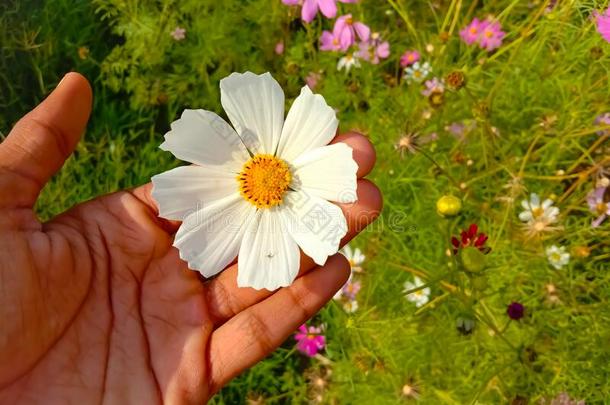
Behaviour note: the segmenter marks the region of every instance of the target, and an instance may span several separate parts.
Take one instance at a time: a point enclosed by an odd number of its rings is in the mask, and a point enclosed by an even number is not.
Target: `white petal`
[[[301,93],[295,100],[287,116],[282,133],[277,155],[290,162],[305,152],[315,148],[327,145],[335,136],[338,125],[338,121],[334,110],[327,104],[322,96],[317,94],[313,94],[307,85],[301,89]]]
[[[522,200],[521,203],[522,207],[526,210],[530,210],[532,209],[528,200]]]
[[[284,227],[307,256],[311,257],[317,265],[323,265],[329,256],[338,252],[340,240],[347,232],[347,223],[343,213],[339,207],[323,199],[302,191],[286,193],[283,205],[279,207]]]
[[[179,249],[180,257],[188,263],[190,269],[199,271],[206,277],[210,277],[221,271],[234,260],[238,253],[245,229],[255,216],[256,208],[245,200],[237,193],[208,205],[186,217],[175,237],[174,246]]]
[[[181,166],[152,177],[153,188],[152,195],[159,206],[159,215],[164,218],[175,220],[182,220],[192,213],[218,200],[238,192],[238,187],[236,179],[236,175],[225,170],[214,169],[209,167],[191,166]]]
[[[293,188],[332,201],[344,203],[351,203],[357,200],[356,188],[357,184],[357,171],[358,167],[352,156],[352,148],[343,143],[339,143],[331,145],[315,148],[303,154],[293,161]]]
[[[272,209],[265,209],[258,211],[245,233],[238,260],[238,274],[237,283],[239,287],[252,287],[256,289],[266,289],[271,291],[291,284],[297,276],[300,263],[300,254],[297,244],[285,231],[277,207]]]
[[[185,110],[180,118],[171,124],[171,130],[165,136],[165,141],[160,145],[161,149],[170,152],[179,159],[203,166],[209,165],[214,166],[225,166],[229,171],[238,172],[241,168],[244,162],[248,160],[249,156],[246,149],[235,131],[219,116],[211,112],[203,110]]]
[[[535,193],[531,193],[530,200],[530,205],[532,208],[532,209],[536,208],[540,206],[540,200],[539,196]]]
[[[349,245],[345,245],[342,249],[342,254],[350,261],[352,261],[354,256],[354,254],[350,246]]]
[[[250,72],[234,73],[220,81],[221,96],[221,103],[230,120],[244,142],[253,153],[266,153],[271,154],[275,153],[282,130],[284,119],[284,95],[283,91],[275,79],[268,73],[257,75]]]
[[[531,221],[533,218],[531,211],[524,211],[519,214],[519,219],[524,222]]]
[[[550,199],[545,199],[543,202],[541,207],[545,210],[547,209],[553,205],[553,201]]]

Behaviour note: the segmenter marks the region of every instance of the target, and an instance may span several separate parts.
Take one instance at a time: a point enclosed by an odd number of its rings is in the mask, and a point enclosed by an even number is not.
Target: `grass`
[[[319,18],[308,26],[299,22],[298,11],[273,0],[226,0],[220,8],[210,0],[139,2],[131,0],[51,1],[12,1],[0,4],[0,133],[7,134],[16,120],[45,96],[67,70],[80,70],[92,80],[95,93],[94,111],[85,138],[63,169],[44,190],[36,209],[46,219],[83,200],[148,181],[150,176],[179,163],[157,148],[169,124],[184,107],[200,107],[220,112],[218,80],[233,71],[271,71],[284,87],[288,99],[294,98],[309,72],[323,72],[317,89],[338,112],[342,130],[356,129],[370,136],[378,151],[378,164],[371,177],[384,192],[385,206],[381,219],[353,243],[366,253],[358,311],[349,315],[336,303],[331,303],[317,315],[314,323],[325,323],[328,346],[322,357],[310,360],[297,353],[291,339],[267,359],[238,378],[216,396],[214,403],[299,403],[303,402],[389,404],[407,400],[404,385],[417,386],[422,403],[445,404],[537,403],[565,392],[588,403],[610,403],[610,230],[608,222],[593,230],[585,198],[603,169],[610,167],[608,135],[596,135],[595,116],[610,111],[610,47],[596,31],[590,15],[608,6],[606,1],[564,1],[547,13],[548,1],[437,1],[363,0],[357,4],[340,4],[341,11],[367,23],[392,45],[392,55],[378,65],[367,64],[346,74],[335,69],[339,54],[317,51],[316,42],[322,30],[332,28],[332,22]],[[403,82],[398,58],[407,49],[418,49],[439,78],[458,69],[468,78],[465,90],[446,92],[443,104],[434,110],[420,93],[421,87]],[[447,254],[451,237],[473,222],[489,235],[485,288],[477,287],[455,258]],[[531,191],[553,199],[559,208],[561,229],[539,238],[526,238],[519,219],[520,203]],[[458,31],[474,17],[496,16],[508,34],[499,50],[491,54],[459,41]],[[402,284],[418,274],[432,290],[430,303],[418,309],[403,297]],[[394,149],[399,137],[409,132],[438,138],[421,146],[420,153],[402,155]],[[450,193],[464,201],[459,215],[446,219],[436,215],[435,200]],[[543,250],[551,244],[566,246],[572,255],[569,265],[558,271],[549,265]],[[477,125],[461,139],[451,136],[445,128],[464,119]],[[526,305],[526,318],[510,322],[505,307],[514,300]],[[168,34],[177,25],[187,27],[186,40],[177,43]],[[473,330],[466,334],[456,326],[465,320],[473,321]],[[279,57],[272,51],[279,40],[285,41],[285,53]],[[557,293],[548,294],[551,283]]]

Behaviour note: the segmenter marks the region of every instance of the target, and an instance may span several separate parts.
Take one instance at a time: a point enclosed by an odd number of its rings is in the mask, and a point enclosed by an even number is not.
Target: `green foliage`
[[[385,207],[381,220],[355,242],[366,254],[358,311],[349,315],[332,302],[315,319],[326,326],[328,363],[303,358],[293,350],[293,340],[222,390],[213,403],[240,403],[262,397],[269,403],[304,403],[321,395],[325,403],[388,404],[405,400],[403,386],[417,386],[422,403],[475,404],[509,403],[519,395],[533,403],[565,391],[590,403],[606,403],[610,395],[610,224],[593,229],[585,200],[603,166],[608,166],[608,136],[597,135],[594,118],[610,109],[610,46],[595,31],[591,13],[609,5],[600,1],[561,1],[550,13],[545,11],[548,1],[434,1],[362,0],[357,4],[339,4],[341,14],[350,12],[391,43],[392,55],[378,65],[364,64],[346,74],[335,69],[340,54],[316,50],[321,30],[332,28],[332,21],[319,17],[311,24],[301,24],[298,9],[284,6],[279,0],[104,0],[86,1],[50,0],[44,3],[14,0],[0,4],[0,131],[5,135],[17,118],[37,103],[68,69],[80,70],[92,80],[96,97],[91,124],[74,157],[45,190],[37,208],[45,219],[82,200],[147,181],[153,175],[178,163],[170,156],[156,149],[170,123],[185,107],[210,109],[220,113],[218,81],[234,71],[271,71],[292,100],[311,71],[322,74],[316,90],[337,110],[342,130],[356,129],[368,135],[378,150],[378,163],[372,177],[384,193]],[[419,49],[438,78],[458,69],[466,74],[467,88],[445,94],[444,104],[435,110],[421,93],[422,86],[402,81],[399,55],[407,49]],[[553,197],[561,211],[558,230],[528,239],[518,218],[520,203],[531,192]],[[484,272],[469,275],[451,253],[450,237],[473,223],[490,236]],[[500,49],[491,54],[460,41],[458,31],[473,18],[489,15],[497,16],[508,35]],[[432,290],[430,303],[418,309],[403,297],[402,284],[418,274]],[[573,254],[569,265],[559,271],[549,265],[543,250],[552,244],[567,246]],[[457,216],[442,218],[436,213],[436,201],[443,195],[456,195],[463,203]],[[395,147],[401,135],[418,133],[420,152],[400,154]],[[514,300],[525,304],[527,316],[519,321],[509,321],[505,307]],[[452,122],[467,122],[470,129],[461,137],[454,137],[446,130]],[[177,42],[170,34],[178,26],[186,29],[185,39]],[[320,372],[328,382],[321,389],[312,382]],[[283,55],[273,53],[278,40],[286,43]]]

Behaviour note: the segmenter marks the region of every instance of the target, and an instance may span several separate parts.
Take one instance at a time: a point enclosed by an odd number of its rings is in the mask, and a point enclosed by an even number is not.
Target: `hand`
[[[79,74],[69,73],[49,97],[17,123],[0,150],[0,403],[203,403],[232,378],[273,351],[301,324],[316,313],[347,280],[350,264],[340,255],[332,256],[324,267],[315,267],[307,257],[302,257],[300,276],[292,286],[273,292],[236,287],[236,265],[230,266],[216,278],[204,281],[181,261],[171,241],[178,225],[158,218],[156,205],[150,196],[150,184],[100,197],[77,206],[46,223],[39,222],[32,209],[42,188],[75,148],[90,114],[92,95],[88,82]],[[376,187],[366,180],[358,180],[358,203],[342,207],[350,226],[344,244],[377,217],[381,205],[381,197]],[[350,133],[335,138],[352,146],[361,178],[371,170],[375,157],[370,143],[361,135]]]

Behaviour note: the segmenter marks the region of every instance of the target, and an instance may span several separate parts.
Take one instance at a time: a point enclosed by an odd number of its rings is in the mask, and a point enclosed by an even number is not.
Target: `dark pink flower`
[[[302,20],[309,23],[314,20],[319,10],[326,18],[333,18],[336,16],[337,10],[336,0],[282,0],[283,3],[287,5],[302,5],[301,16],[302,16]],[[343,3],[354,3],[359,0],[337,0]]]
[[[501,26],[499,22],[493,22],[489,21],[484,27],[479,39],[479,45],[484,49],[490,52],[498,48],[502,45],[502,40],[507,34],[501,30]]]
[[[420,53],[418,51],[414,50],[408,50],[401,56],[400,61],[400,65],[403,67],[407,67],[419,61],[421,57]]]
[[[390,54],[390,44],[386,41],[382,42],[380,35],[378,33],[374,33],[370,36],[370,40],[365,42],[361,42],[359,46],[360,50],[359,49],[358,56],[362,59],[370,62],[373,64],[378,64],[381,59],[386,59]]]
[[[283,41],[279,41],[275,46],[274,50],[277,55],[282,55],[284,52],[284,47],[285,49],[284,43]]]
[[[485,246],[488,237],[485,233],[479,232],[478,226],[475,224],[471,224],[467,230],[463,230],[460,235],[460,238],[454,236],[450,239],[453,246],[453,252],[456,256],[461,249],[472,246],[480,250],[482,253],[487,254],[491,251],[491,248]]]
[[[338,38],[341,50],[345,51],[354,44],[357,38],[363,42],[367,42],[370,37],[370,28],[361,22],[354,21],[351,14],[347,14],[338,18],[333,29],[333,35]]]
[[[610,42],[610,8],[608,8],[604,14],[596,13],[595,18],[596,16],[596,22],[598,31],[607,42]]]
[[[480,20],[475,17],[470,24],[460,31],[460,36],[466,44],[470,45],[476,42],[480,47],[490,52],[500,47],[503,39],[507,34],[501,30],[501,26],[499,22],[490,20]]]
[[[480,36],[487,24],[487,21],[481,21],[477,18],[474,18],[470,24],[460,31],[460,36],[465,43],[469,45],[473,44],[473,43],[477,42]]]
[[[325,338],[322,334],[322,328],[313,326],[307,327],[305,323],[299,327],[298,331],[295,335],[295,339],[297,342],[296,348],[302,353],[310,357],[314,357],[318,352],[324,349],[325,345]]]

